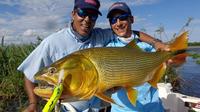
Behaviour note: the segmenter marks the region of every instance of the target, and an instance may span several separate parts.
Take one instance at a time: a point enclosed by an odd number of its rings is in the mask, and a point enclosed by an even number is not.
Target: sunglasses
[[[84,18],[88,16],[92,21],[96,21],[98,17],[98,15],[96,12],[95,15],[93,11],[85,10],[78,8],[77,10],[76,8],[77,15],[82,18]]]
[[[119,18],[120,21],[122,21],[129,19],[127,18],[131,16],[128,14],[124,14],[114,17],[109,18],[109,21],[111,25],[115,24]]]

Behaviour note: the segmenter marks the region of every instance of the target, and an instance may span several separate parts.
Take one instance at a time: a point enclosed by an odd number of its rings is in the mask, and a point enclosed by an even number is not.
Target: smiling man
[[[132,15],[131,11],[126,3],[122,2],[115,2],[109,9],[109,11],[107,17],[109,20],[111,28],[115,34],[115,38],[106,46],[118,47],[122,47],[124,46],[133,40],[135,40],[136,44],[142,49],[147,52],[154,52],[155,50],[152,46],[140,40],[141,37],[150,37],[150,36],[142,32],[132,30],[132,27],[131,27],[134,22],[134,18]],[[157,89],[153,88],[149,83],[144,83],[144,84],[137,87],[132,87],[138,91],[137,101],[136,102],[136,106],[132,105],[129,100],[125,89],[121,89],[116,92],[117,93],[112,94],[112,98],[118,105],[112,104],[111,108],[111,112],[163,112],[164,110],[162,103],[158,96],[158,92]]]
[[[102,47],[104,46],[112,39],[113,35],[112,30],[108,29],[103,30],[99,28],[98,29],[94,29],[95,24],[98,17],[102,13],[99,11],[100,3],[98,0],[75,0],[74,7],[74,8],[71,14],[72,20],[68,28],[65,28],[51,35],[44,39],[41,43],[23,62],[18,68],[18,70],[22,71],[25,75],[24,82],[25,80],[25,88],[29,98],[29,105],[26,109],[26,111],[30,112],[34,112],[38,111],[37,108],[37,98],[33,91],[34,87],[35,80],[34,79],[34,75],[42,68],[48,66],[54,62],[71,53],[81,49],[93,47]],[[72,107],[77,111],[90,111],[88,110],[98,111],[98,109],[93,108],[93,105],[98,106],[99,102],[99,100],[95,98],[92,99],[88,101],[83,101],[71,102],[69,103],[71,107]],[[67,111],[69,110],[65,109],[63,110]]]
[[[27,94],[29,98],[29,104],[25,111],[32,112],[36,112],[37,110],[37,98],[33,91],[34,87],[35,79],[34,81],[34,76],[38,71],[44,67],[49,66],[49,65],[65,56],[69,55],[69,54],[78,50],[87,48],[96,47],[102,47],[107,45],[114,37],[112,30],[108,29],[106,29],[94,28],[96,21],[99,15],[101,15],[101,12],[99,11],[100,3],[98,0],[75,0],[74,7],[74,8],[71,14],[72,20],[68,28],[65,28],[51,35],[44,39],[41,43],[23,62],[18,68],[18,70],[22,71],[25,75],[24,81],[25,83],[25,87]],[[97,98],[92,98],[92,99],[88,101],[84,101],[70,102],[69,105],[79,112],[86,111],[98,111],[99,107],[98,107],[100,100],[96,99]],[[142,38],[145,40],[151,43],[158,43],[155,39],[151,38]],[[160,43],[161,47],[165,44]],[[67,111],[69,110],[65,109],[63,110]],[[158,46],[158,44],[155,45]]]

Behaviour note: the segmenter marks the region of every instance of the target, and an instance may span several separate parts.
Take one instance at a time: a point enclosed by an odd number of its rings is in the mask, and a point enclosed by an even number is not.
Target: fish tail
[[[187,49],[188,45],[188,32],[185,32],[183,33],[179,36],[170,44],[169,43],[169,47],[170,51],[173,51],[171,52],[179,50],[183,50]]]
[[[186,58],[188,55],[188,53],[186,53],[186,50],[188,46],[188,32],[185,32],[183,33],[179,36],[170,44],[169,45],[170,50],[172,53],[173,57],[171,59],[173,63],[179,65],[183,63],[184,61],[185,63]]]

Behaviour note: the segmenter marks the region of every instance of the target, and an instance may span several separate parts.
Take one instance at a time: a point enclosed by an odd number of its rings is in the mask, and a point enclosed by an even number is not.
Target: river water
[[[179,74],[181,78],[180,83],[181,87],[180,85],[180,90],[179,92],[184,94],[187,95],[198,97],[200,98],[200,64],[196,64],[196,60],[198,59],[194,59],[191,57],[187,57],[186,61],[178,70],[178,74]],[[196,47],[198,48],[190,48],[189,50],[190,54],[192,51],[192,53],[196,53],[200,54],[200,47]]]

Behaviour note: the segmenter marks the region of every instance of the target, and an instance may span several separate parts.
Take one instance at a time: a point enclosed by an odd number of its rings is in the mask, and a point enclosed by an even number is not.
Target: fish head
[[[65,57],[57,61],[50,66],[43,69],[35,75],[35,79],[38,85],[34,90],[35,94],[43,98],[48,99],[50,98],[53,92],[55,86],[62,82],[63,85],[63,91],[60,99],[69,99],[65,101],[71,101],[85,99],[90,99],[94,94],[97,89],[98,77],[98,75],[95,67],[91,62],[91,61],[84,56],[82,55],[71,55],[66,57]]]

